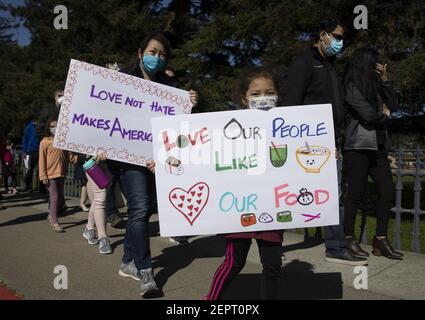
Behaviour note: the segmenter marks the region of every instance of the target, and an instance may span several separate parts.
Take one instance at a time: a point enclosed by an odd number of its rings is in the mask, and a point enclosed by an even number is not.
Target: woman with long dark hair
[[[378,193],[376,205],[377,222],[376,235],[373,240],[373,254],[377,256],[384,256],[391,259],[402,259],[403,255],[393,249],[387,238],[387,233],[390,214],[391,202],[394,196],[394,189],[387,151],[388,134],[386,129],[391,119],[390,110],[394,111],[397,107],[397,96],[388,79],[387,65],[380,62],[379,52],[371,48],[363,48],[357,50],[353,55],[347,66],[344,78],[345,107],[347,112],[345,122],[345,139],[343,156],[344,160],[344,165],[347,181],[347,194],[345,200],[345,232],[347,239],[347,246],[354,255],[364,257],[369,255],[359,245],[354,236],[354,229],[356,214],[364,200],[368,182],[368,175],[372,178]]]

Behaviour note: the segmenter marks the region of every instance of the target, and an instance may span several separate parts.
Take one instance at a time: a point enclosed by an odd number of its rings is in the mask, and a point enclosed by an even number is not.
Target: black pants
[[[221,298],[224,291],[230,284],[234,278],[238,275],[245,265],[247,257],[251,244],[252,239],[226,239],[226,247],[225,260],[218,268],[214,275],[211,287],[209,292],[205,299],[208,300],[216,300]],[[272,300],[279,299],[279,290],[281,275],[282,260],[280,251],[281,243],[276,243],[256,239],[263,268],[261,283],[261,298],[265,300]]]
[[[390,216],[391,202],[395,195],[390,166],[386,151],[382,147],[378,151],[366,150],[355,150],[345,151],[343,156],[346,176],[347,180],[347,195],[345,199],[345,232],[346,236],[354,236],[355,220],[357,211],[362,205],[367,192],[368,176],[370,175],[377,189],[378,197],[376,205],[377,223],[376,236],[387,236],[388,226]]]

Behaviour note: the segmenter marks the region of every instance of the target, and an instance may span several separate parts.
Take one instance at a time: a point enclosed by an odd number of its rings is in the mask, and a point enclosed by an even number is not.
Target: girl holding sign
[[[156,211],[155,179],[151,171],[151,166],[144,167],[112,161],[109,165],[110,172],[114,175],[119,176],[121,180],[122,191],[127,201],[128,216],[124,245],[124,254],[119,271],[119,276],[131,278],[140,282],[140,294],[145,298],[155,297],[161,294],[155,281],[152,267],[148,228],[150,215]],[[171,55],[169,42],[162,33],[149,34],[143,41],[138,51],[139,62],[131,68],[119,71],[127,74],[166,85],[173,86],[176,82],[164,72],[168,59]],[[190,97],[193,107],[197,104],[198,94],[191,89]]]
[[[251,245],[252,239],[256,239],[263,268],[261,283],[261,299],[279,299],[279,290],[281,275],[282,260],[281,255],[281,246],[283,239],[283,230],[229,234],[225,235],[226,241],[226,245],[225,260],[218,268],[214,275],[211,287],[207,295],[204,300],[216,300],[221,298],[224,291],[232,281],[240,272],[245,265],[248,253]],[[263,68],[255,68],[247,73],[241,82],[240,91],[241,93],[240,98],[243,108],[259,108],[263,107],[268,108],[276,107],[278,99],[278,84],[274,75],[270,72]]]

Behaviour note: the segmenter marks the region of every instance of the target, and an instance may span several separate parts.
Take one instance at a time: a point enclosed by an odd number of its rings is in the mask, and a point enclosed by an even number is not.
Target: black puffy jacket
[[[348,83],[345,89],[344,105],[346,112],[344,124],[345,130],[345,135],[344,150],[378,150],[378,135],[382,136],[385,147],[388,139],[387,128],[392,118],[383,113],[384,102],[391,112],[396,111],[398,107],[398,99],[396,94],[389,81],[381,82],[378,97],[378,101],[379,109],[377,110],[370,104],[357,87],[352,83]]]
[[[341,84],[341,80],[333,65],[335,58],[324,59],[319,52],[318,48],[314,47],[310,47],[303,53],[294,59],[289,66],[287,75],[284,81],[284,89],[283,106],[307,105],[314,104],[323,104],[332,103],[333,116],[335,131],[335,137],[338,139],[340,128],[344,119],[343,94],[343,89]]]

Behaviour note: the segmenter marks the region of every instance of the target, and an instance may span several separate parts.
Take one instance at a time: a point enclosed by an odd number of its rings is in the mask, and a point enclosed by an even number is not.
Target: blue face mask
[[[334,56],[340,53],[343,47],[343,40],[337,40],[333,38],[331,41],[330,45],[325,48],[325,55],[329,57],[332,56]]]
[[[165,60],[159,58],[159,57],[146,54],[144,54],[143,58],[144,59],[140,61],[140,67],[144,69],[147,73],[154,74],[160,71],[164,70],[166,64]]]

